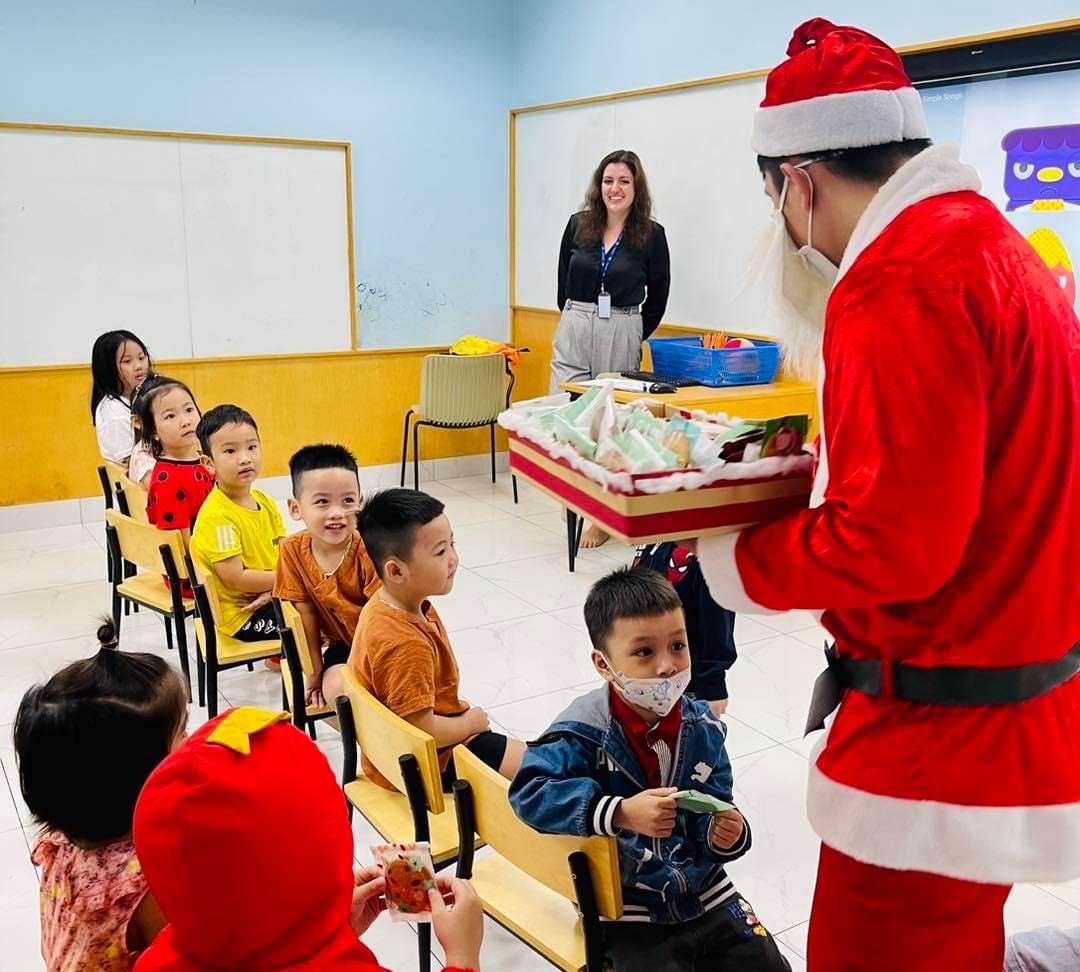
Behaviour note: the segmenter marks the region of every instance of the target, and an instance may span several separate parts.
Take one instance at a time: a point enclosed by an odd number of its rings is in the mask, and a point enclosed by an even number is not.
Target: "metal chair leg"
[[[419,968],[420,972],[430,972],[432,955],[431,948],[431,924],[427,922],[417,922],[419,958]]]
[[[512,475],[512,479],[513,499],[515,505],[519,503],[518,490],[518,485],[516,475]]]
[[[567,539],[568,559],[568,568],[570,572],[575,572],[575,564],[578,546],[580,540],[579,517],[574,511],[567,509],[566,514]]]
[[[496,427],[493,422],[490,426],[490,443],[491,465],[491,478],[493,485],[496,481]]]
[[[419,432],[422,422],[418,421],[413,425],[413,462],[414,484],[414,491],[418,491],[419,487]]]
[[[407,460],[408,454],[408,444],[410,420],[414,413],[411,409],[405,414],[404,426],[402,456],[401,467],[400,485],[403,489],[405,484]]]
[[[168,650],[174,650],[173,634],[169,616],[165,615],[163,619],[166,635],[166,642]]]

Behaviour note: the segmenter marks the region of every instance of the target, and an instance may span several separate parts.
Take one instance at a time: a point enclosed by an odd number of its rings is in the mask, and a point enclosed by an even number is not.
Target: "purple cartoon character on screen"
[[[1045,127],[1015,129],[1004,136],[1002,146],[1006,153],[1004,187],[1009,199],[1007,211],[1028,207],[1041,210],[1063,209],[1067,206],[1080,206],[1080,123]]]

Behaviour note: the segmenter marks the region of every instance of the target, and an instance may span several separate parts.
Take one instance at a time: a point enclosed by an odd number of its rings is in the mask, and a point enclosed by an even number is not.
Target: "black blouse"
[[[635,307],[640,305],[643,322],[643,337],[648,337],[659,325],[665,311],[670,288],[670,258],[664,228],[654,221],[649,241],[640,249],[632,248],[623,243],[615,253],[605,279],[605,290],[611,295],[613,307]],[[561,243],[558,274],[558,307],[562,310],[567,299],[596,304],[600,288],[600,245],[586,247],[576,243],[575,238],[579,214],[575,213],[569,219]]]

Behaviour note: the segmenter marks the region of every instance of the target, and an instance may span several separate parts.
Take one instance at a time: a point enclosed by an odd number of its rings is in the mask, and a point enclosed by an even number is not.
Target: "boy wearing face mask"
[[[644,566],[618,569],[594,585],[584,607],[596,669],[606,684],[575,701],[527,751],[509,792],[511,804],[521,820],[542,833],[615,836],[619,841],[625,917],[604,925],[607,959],[618,972],[673,972],[698,968],[782,971],[790,969],[770,935],[725,872],[724,864],[745,854],[752,841],[748,823],[736,808],[701,813],[679,808],[675,794],[692,789],[731,805],[733,772],[724,745],[726,729],[704,702],[682,697],[691,675],[682,603],[670,581]]]

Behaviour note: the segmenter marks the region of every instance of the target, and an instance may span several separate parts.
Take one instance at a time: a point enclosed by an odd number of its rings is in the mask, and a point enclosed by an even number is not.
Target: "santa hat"
[[[920,96],[914,88],[897,53],[880,39],[855,27],[835,25],[818,17],[797,28],[787,49],[788,59],[770,72],[766,84],[766,95],[754,118],[752,148],[757,154],[769,157],[783,157],[885,144],[909,139],[928,138],[928,130]]]
[[[379,966],[349,926],[354,882],[352,868],[353,837],[342,792],[324,756],[304,734],[287,723],[287,714],[240,707],[206,723],[153,772],[140,795],[133,822],[136,851],[152,892],[169,923],[135,965],[139,972],[319,972],[332,968],[338,972],[378,972]]]

